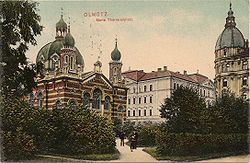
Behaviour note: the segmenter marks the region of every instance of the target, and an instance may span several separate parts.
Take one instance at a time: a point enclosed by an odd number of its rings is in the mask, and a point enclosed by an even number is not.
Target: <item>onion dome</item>
[[[117,40],[116,38],[115,48],[111,53],[111,57],[113,61],[119,61],[121,58],[121,54],[119,50],[118,49],[117,44]]]
[[[67,28],[67,24],[65,23],[63,19],[63,15],[61,15],[61,20],[60,18],[59,22],[56,23],[56,28],[58,29],[63,28]]]
[[[217,50],[228,47],[239,47],[243,48],[245,44],[245,41],[243,35],[240,31],[236,26],[234,14],[231,7],[232,5],[230,2],[230,9],[227,16],[226,21],[225,28],[218,38],[217,42],[216,43],[215,50]]]
[[[70,34],[72,33],[67,33],[65,37],[64,44],[66,47],[71,46],[69,47],[74,47],[75,43],[75,41],[72,35]]]

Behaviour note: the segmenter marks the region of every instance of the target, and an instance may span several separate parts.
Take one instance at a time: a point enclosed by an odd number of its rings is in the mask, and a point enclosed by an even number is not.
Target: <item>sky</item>
[[[94,67],[93,65],[97,60],[99,55],[103,66],[101,71],[108,77],[109,63],[111,60],[111,53],[115,46],[115,38],[118,38],[118,48],[121,53],[121,60],[123,64],[122,71],[135,70],[143,70],[146,72],[156,71],[159,67],[167,66],[169,70],[182,72],[185,70],[189,73],[196,73],[198,69],[200,74],[207,75],[210,79],[214,79],[214,55],[215,45],[218,37],[224,29],[225,21],[229,8],[230,0],[170,0],[166,1],[70,1],[39,1],[38,9],[37,13],[41,16],[41,25],[44,26],[41,36],[36,37],[37,41],[37,46],[30,45],[27,56],[31,62],[35,62],[39,50],[46,44],[55,40],[55,25],[60,19],[61,12],[65,21],[68,25],[70,21],[70,30],[76,42],[75,46],[78,48],[84,59],[85,65],[84,72],[92,71]],[[242,33],[247,40],[249,37],[249,0],[231,0],[237,27]],[[98,17],[88,15],[98,12],[102,15]],[[106,21],[99,21],[102,19],[106,19]]]

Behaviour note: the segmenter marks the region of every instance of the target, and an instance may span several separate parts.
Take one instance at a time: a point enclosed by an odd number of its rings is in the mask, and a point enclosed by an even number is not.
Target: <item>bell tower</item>
[[[121,57],[121,54],[119,50],[118,51],[117,41],[117,37],[115,40],[115,48],[111,53],[111,57],[112,61],[110,62],[109,63],[109,79],[113,84],[117,84],[122,81],[121,68],[122,70],[122,62],[120,61]]]

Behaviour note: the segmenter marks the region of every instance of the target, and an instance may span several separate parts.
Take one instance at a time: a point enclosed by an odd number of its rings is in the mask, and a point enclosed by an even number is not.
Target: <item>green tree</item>
[[[34,78],[36,74],[33,67],[28,63],[27,58],[25,54],[27,52],[29,44],[36,45],[37,43],[34,37],[41,33],[42,27],[39,23],[41,17],[36,13],[37,9],[37,3],[28,1],[0,1],[0,18],[1,38],[2,54],[0,60],[1,77],[2,81],[1,84],[1,88],[2,94],[9,95],[21,96],[31,91],[31,90],[35,85]]]
[[[136,128],[135,123],[136,122],[131,122],[130,120],[126,120],[122,126],[122,129],[121,129],[124,133],[127,138]]]
[[[249,103],[245,100],[240,97],[235,97],[233,94],[229,93],[225,93],[223,96],[217,99],[211,111],[212,113],[211,118],[212,116],[211,122],[212,120],[214,124],[212,132],[217,133],[248,133],[248,128],[249,108]]]
[[[185,132],[190,133],[197,133],[201,131],[200,129],[201,127],[201,122],[199,117],[201,116],[202,112],[206,107],[205,101],[199,96],[198,92],[191,88],[183,87],[179,87],[178,89],[173,92],[170,98],[166,98],[160,109],[161,117],[166,118],[166,123],[169,131],[177,133]]]

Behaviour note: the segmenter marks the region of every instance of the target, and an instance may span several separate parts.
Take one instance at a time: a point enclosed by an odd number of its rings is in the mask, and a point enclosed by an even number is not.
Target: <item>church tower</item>
[[[121,70],[122,68],[122,62],[120,61],[121,57],[121,54],[119,50],[118,51],[117,42],[117,37],[115,40],[115,48],[111,53],[111,57],[112,61],[109,64],[109,79],[113,84],[117,84],[121,82],[122,80]]]
[[[235,94],[236,96],[246,98],[244,99],[249,99],[249,69],[248,65],[249,59],[249,49],[248,40],[245,40],[243,35],[239,29],[236,26],[235,18],[233,14],[232,8],[232,4],[230,2],[230,8],[228,12],[228,16],[227,16],[224,30],[222,32],[218,38],[215,48],[215,77],[216,91],[217,97],[220,97],[224,92],[229,91]]]

